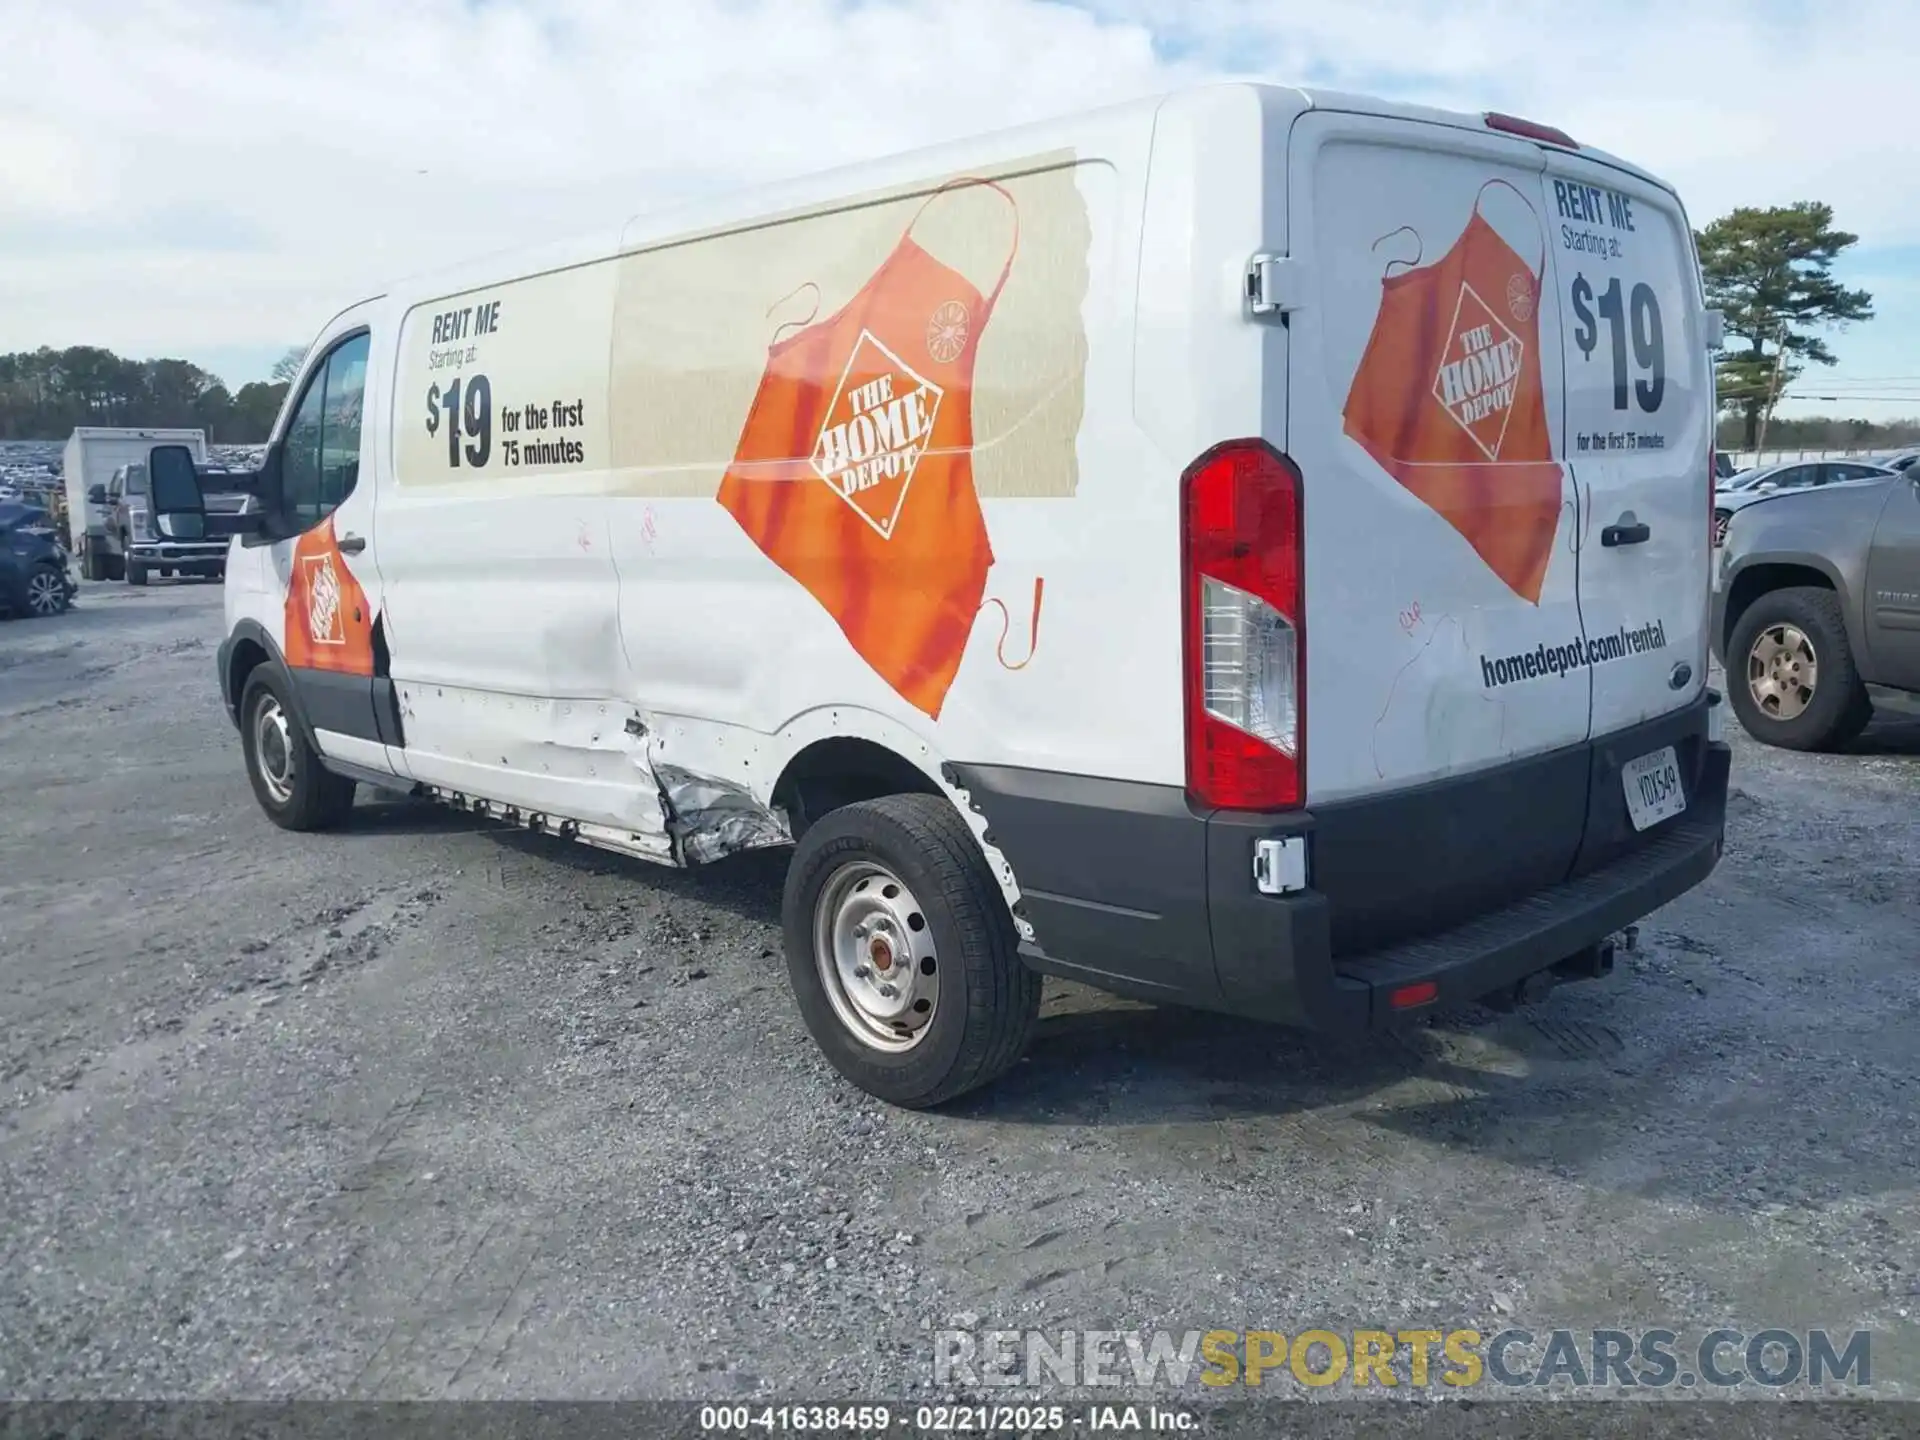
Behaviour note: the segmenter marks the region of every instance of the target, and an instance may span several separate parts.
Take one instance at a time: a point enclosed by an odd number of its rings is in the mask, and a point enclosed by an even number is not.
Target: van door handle
[[[362,553],[366,547],[366,539],[350,533],[339,538],[337,542],[337,547],[343,554],[354,555]]]
[[[1643,543],[1650,539],[1651,532],[1649,524],[1642,522],[1628,525],[1616,524],[1604,527],[1602,533],[1602,545],[1609,548]]]

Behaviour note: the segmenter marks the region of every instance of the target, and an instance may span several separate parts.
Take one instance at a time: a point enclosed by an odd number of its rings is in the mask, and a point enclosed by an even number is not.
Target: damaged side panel
[[[412,774],[432,792],[445,792],[440,798],[487,797],[487,812],[523,822],[528,815],[570,822],[586,841],[602,834],[622,851],[670,863],[676,858],[663,798],[651,770],[647,736],[628,729],[632,708],[614,700],[553,699],[510,695],[438,684],[403,682],[399,688]]]
[[[700,775],[663,762],[653,768],[677,862],[686,865],[705,864],[733,853],[790,844],[793,838],[787,816],[759,802],[749,791],[726,780]]]
[[[612,700],[553,700],[410,682],[399,687],[412,771],[430,798],[494,819],[671,865],[702,865],[736,852],[791,844],[788,819],[715,764],[670,763],[656,757],[670,733],[627,704]],[[745,762],[753,752],[752,742],[735,735],[734,754]],[[676,724],[670,732],[685,749],[687,729]]]

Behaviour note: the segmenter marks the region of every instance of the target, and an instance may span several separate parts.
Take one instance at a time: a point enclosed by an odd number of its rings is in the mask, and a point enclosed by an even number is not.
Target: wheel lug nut
[[[864,965],[860,965],[855,967],[854,973],[857,979],[868,979],[871,975],[870,969]]]
[[[879,987],[879,991],[882,996],[888,999],[898,998],[898,988],[891,983],[882,983]]]

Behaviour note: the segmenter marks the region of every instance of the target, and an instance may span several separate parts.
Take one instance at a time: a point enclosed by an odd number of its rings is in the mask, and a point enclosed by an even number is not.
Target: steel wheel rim
[[[866,1047],[893,1055],[910,1051],[924,1039],[939,1007],[939,967],[930,924],[913,892],[887,868],[867,860],[843,864],[828,878],[815,905],[814,958],[823,989],[841,1025]]]
[[[1818,679],[1818,657],[1809,637],[1797,626],[1783,622],[1764,628],[1755,638],[1748,655],[1747,676],[1748,690],[1757,708],[1769,718],[1788,723],[1802,715],[1812,702]]]
[[[62,607],[64,586],[60,577],[49,572],[41,571],[30,576],[28,583],[28,606],[33,613],[40,616],[50,616],[58,613]]]
[[[1724,544],[1730,524],[1731,512],[1717,512],[1714,518],[1714,542],[1717,547]]]
[[[255,767],[275,804],[286,804],[292,797],[294,764],[291,731],[285,711],[274,696],[265,695],[256,708],[254,726]]]

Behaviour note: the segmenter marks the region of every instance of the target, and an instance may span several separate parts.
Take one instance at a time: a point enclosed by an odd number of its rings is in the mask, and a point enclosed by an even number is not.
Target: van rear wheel
[[[304,735],[291,707],[289,680],[276,664],[264,663],[252,670],[243,690],[241,705],[243,752],[250,782],[261,808],[275,824],[292,831],[318,831],[337,825],[352,809],[357,783],[328,771]]]
[[[827,814],[807,829],[794,854],[783,899],[783,924],[790,981],[805,1023],[831,1063],[846,1079],[878,1098],[906,1108],[929,1108],[993,1081],[1013,1066],[1024,1052],[1038,1011],[1042,981],[1022,963],[1008,906],[962,816],[940,795],[902,794],[851,804]]]
[[[1803,751],[1831,750],[1855,738],[1872,719],[1872,704],[1852,656],[1839,599],[1834,592],[1818,587],[1789,587],[1763,594],[1739,616],[1728,647],[1728,686],[1730,702],[1748,734],[1768,745]]]

